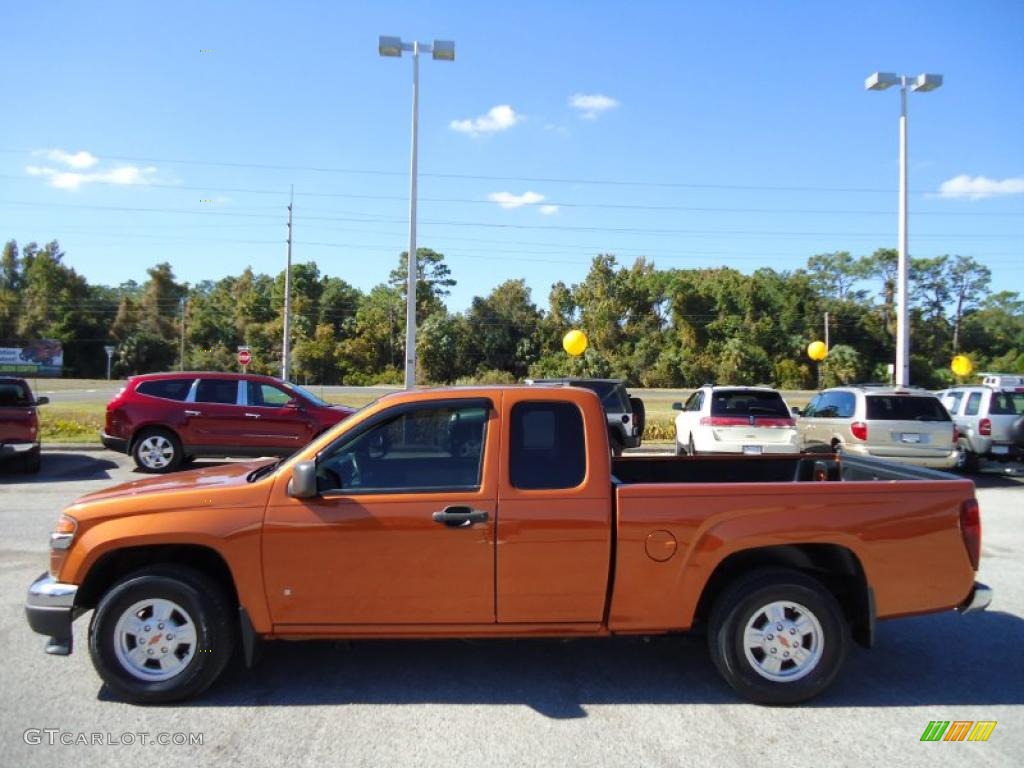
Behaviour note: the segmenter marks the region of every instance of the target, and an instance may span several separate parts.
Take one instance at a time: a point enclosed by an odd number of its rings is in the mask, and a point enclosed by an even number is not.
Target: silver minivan
[[[953,421],[946,409],[935,395],[923,389],[874,386],[848,386],[825,390],[815,396],[801,413],[796,425],[804,450],[827,450],[888,459],[914,465],[945,469],[956,466],[959,454]]]

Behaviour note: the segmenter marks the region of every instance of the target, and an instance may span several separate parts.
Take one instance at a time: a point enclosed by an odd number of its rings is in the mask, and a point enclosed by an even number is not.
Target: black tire
[[[773,705],[790,705],[805,701],[818,695],[832,683],[838,674],[848,652],[850,628],[836,599],[821,583],[799,572],[785,569],[766,569],[753,572],[735,582],[716,599],[709,623],[708,642],[712,660],[722,676],[737,693],[755,703]],[[786,653],[799,648],[799,641],[820,650],[802,674],[795,659],[787,658],[778,673],[783,679],[773,680],[758,671],[760,661],[769,659],[768,650],[753,647],[749,659],[745,645],[745,634],[748,623],[767,618],[764,608],[776,602],[794,603],[801,609],[787,608],[783,621],[790,625],[801,616],[812,616],[820,630],[820,639],[816,628],[807,634],[785,632],[778,637],[765,630],[766,645]]]
[[[37,446],[25,455],[23,459],[23,471],[28,474],[37,474],[41,468],[41,448]]]
[[[615,435],[610,435],[609,438],[610,451],[612,457],[621,457],[623,453],[623,445],[619,438]]]
[[[689,456],[694,456],[698,455],[696,450],[695,445],[692,434],[689,436],[687,452]]]
[[[961,448],[958,458],[956,468],[964,474],[975,474],[979,472],[980,466],[980,458],[978,454],[966,448]]]
[[[150,704],[178,701],[198,695],[219,677],[232,656],[236,638],[235,611],[221,587],[203,574],[184,566],[154,566],[133,573],[121,580],[104,595],[94,613],[89,628],[89,649],[94,667],[104,682],[116,695],[130,702]],[[117,623],[133,605],[155,599],[170,601],[183,609],[187,622],[179,622],[183,615],[175,612],[172,625],[182,629],[190,624],[197,642],[186,663],[172,678],[160,680],[144,679],[118,658]],[[136,647],[143,645],[158,649],[162,642],[172,646],[172,655],[188,654],[189,645],[173,647],[165,635],[151,642],[136,641]],[[157,628],[146,624],[156,634]]]
[[[180,440],[172,431],[161,428],[149,428],[141,431],[135,438],[132,444],[131,453],[137,467],[144,472],[158,474],[173,472],[179,469],[184,459],[184,455]]]
[[[633,419],[637,427],[637,437],[642,440],[645,431],[646,423],[646,416],[645,405],[642,399],[635,397],[630,397],[629,400],[633,415]]]
[[[675,443],[675,456],[682,456],[686,454],[686,451],[681,444],[677,440]]]

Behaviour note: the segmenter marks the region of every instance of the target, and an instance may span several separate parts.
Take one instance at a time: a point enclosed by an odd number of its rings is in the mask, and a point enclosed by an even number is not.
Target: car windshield
[[[866,419],[871,420],[907,420],[946,422],[951,421],[949,414],[938,398],[930,397],[899,395],[871,395],[866,398]]]
[[[990,415],[1011,415],[1024,414],[1024,393],[1002,392],[993,393],[989,411]]]
[[[7,382],[0,382],[0,407],[23,407],[32,405],[32,399],[27,386],[20,382],[16,381],[9,381]]]
[[[714,392],[711,405],[711,415],[724,417],[733,416],[745,417],[750,416],[768,416],[786,418],[791,416],[780,394],[773,391],[749,390],[727,390]]]
[[[289,382],[284,385],[290,392],[298,395],[302,398],[307,400],[320,407],[327,407],[331,404],[314,395],[307,390],[299,386]]]

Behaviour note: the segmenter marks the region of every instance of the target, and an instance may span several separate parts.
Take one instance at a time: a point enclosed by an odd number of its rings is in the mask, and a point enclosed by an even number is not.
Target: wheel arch
[[[731,585],[751,571],[774,567],[789,568],[802,573],[818,581],[835,596],[851,626],[853,637],[860,645],[870,648],[874,645],[875,623],[875,608],[873,592],[867,581],[863,567],[857,555],[847,547],[834,544],[793,544],[749,549],[733,553],[718,563],[705,585],[697,604],[694,620],[702,624],[708,621],[715,602]]]

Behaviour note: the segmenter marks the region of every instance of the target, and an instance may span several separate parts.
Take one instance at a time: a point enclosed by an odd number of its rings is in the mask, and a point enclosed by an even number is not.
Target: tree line
[[[659,269],[644,257],[623,265],[610,253],[595,256],[582,282],[552,284],[545,307],[538,307],[525,280],[509,280],[476,297],[465,311],[451,313],[444,303],[456,281],[443,254],[424,247],[416,253],[420,278],[416,291],[418,380],[432,383],[517,381],[529,376],[579,375],[622,378],[641,387],[694,387],[708,382],[762,384],[797,390],[857,381],[886,381],[895,349],[897,252],[885,248],[860,258],[843,251],[810,256],[805,267],[787,272],[764,267],[748,275],[731,268]],[[243,344],[252,348],[251,372],[280,375],[285,273],[266,275],[247,269],[238,275],[189,285],[178,280],[168,262],[150,267],[146,282],[128,281],[117,286],[93,285],[66,264],[59,242],[19,245],[7,241],[0,262],[0,345],[17,346],[38,338],[60,339],[64,347],[65,376],[103,377],[107,366],[103,346],[114,345],[113,371],[116,377],[169,369],[237,370],[236,348]],[[406,272],[404,252],[388,280],[366,291],[320,271],[315,262],[295,263],[292,272],[293,379],[304,383],[349,384],[401,383],[403,378]],[[911,260],[911,379],[918,384],[935,388],[953,380],[948,364],[955,353],[968,354],[978,370],[1024,371],[1024,302],[1016,291],[992,291],[990,270],[971,257],[957,255]],[[569,358],[561,348],[562,335],[576,327],[586,332],[591,346],[581,358]],[[805,355],[808,342],[824,337],[824,315],[828,312],[830,352],[820,369]]]

